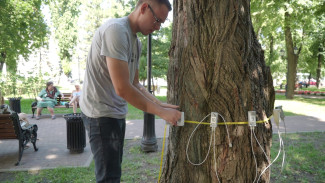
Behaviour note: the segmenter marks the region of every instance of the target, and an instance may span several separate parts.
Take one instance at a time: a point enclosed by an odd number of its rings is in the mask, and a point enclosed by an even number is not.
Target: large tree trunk
[[[211,0],[203,1],[180,1],[174,0],[174,6],[173,28],[168,77],[168,102],[180,105],[180,109],[185,112],[185,120],[199,121],[210,112],[217,112],[223,115],[226,121],[233,122],[248,121],[248,111],[253,110],[257,112],[257,120],[263,120],[271,115],[274,105],[274,91],[270,69],[265,65],[264,54],[253,30],[250,15],[250,0],[244,0],[236,1],[232,0],[220,1]],[[228,140],[225,126],[217,126],[216,131],[216,144],[212,144],[211,151],[206,162],[199,166],[193,166],[187,160],[185,150],[190,136],[197,125],[186,123],[184,127],[170,127],[169,142],[162,176],[160,181],[169,183],[194,182],[206,183],[217,182],[214,165],[213,147],[216,148],[217,171],[221,182],[253,182],[256,170],[251,148],[250,137],[251,133],[248,125],[228,125],[232,147],[228,147]],[[205,124],[198,128],[189,144],[189,158],[196,163],[200,162],[204,159],[209,147],[211,128]],[[272,133],[271,125],[268,120],[265,124],[258,124],[255,130],[258,139],[269,157]],[[267,160],[254,139],[253,143],[254,151],[257,157],[258,174],[267,166]],[[269,180],[269,171],[262,178],[263,182]]]
[[[290,15],[287,11],[285,14],[285,39],[287,54],[288,67],[287,70],[287,79],[286,98],[289,99],[293,99],[295,86],[297,69],[298,58],[298,54],[294,54],[294,48],[293,44],[292,35],[290,27]]]
[[[323,56],[322,54],[318,54],[318,64],[316,72],[317,73],[316,78],[316,85],[319,90],[320,82],[321,72],[321,68],[323,60]],[[322,48],[320,46],[319,50],[319,53],[322,53]]]

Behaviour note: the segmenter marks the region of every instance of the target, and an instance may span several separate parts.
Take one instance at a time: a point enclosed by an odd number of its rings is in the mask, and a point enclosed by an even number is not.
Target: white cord
[[[232,144],[230,140],[230,137],[228,129],[226,122],[224,118],[221,114],[219,114],[225,123],[226,130],[228,139],[229,147],[232,147]]]
[[[255,127],[250,127],[251,129],[251,148],[255,163],[256,167],[256,172],[255,177],[253,183],[256,181],[257,175],[257,161],[254,153],[253,146],[252,135],[253,137],[252,133],[253,135],[253,128]]]
[[[276,157],[271,163],[271,164],[268,165],[261,173],[257,181],[257,182],[259,181],[261,177],[265,172],[278,158],[281,153],[281,151],[284,147],[282,146],[284,146],[283,141],[281,135],[281,133],[278,126],[278,131],[279,139],[280,143],[279,141],[279,147],[280,145],[278,153]],[[284,162],[284,157],[283,160]]]
[[[269,165],[270,163],[270,161],[262,146],[261,145],[258,140],[255,133],[254,128],[253,129],[253,134],[256,141],[261,149],[262,149],[263,153],[265,156],[268,162]],[[262,172],[259,177],[257,181],[258,182],[260,178],[264,172]]]
[[[203,164],[206,160],[209,154],[210,148],[211,148],[212,136],[212,132],[210,138],[210,143],[208,151],[206,156],[204,160],[200,163],[194,163],[189,159],[188,152],[188,147],[191,139],[194,133],[202,122],[209,116],[211,115],[209,113],[207,116],[203,118],[193,131],[190,136],[187,144],[186,151],[187,160],[191,163],[190,164],[197,166]]]
[[[217,177],[219,183],[220,183],[220,181],[217,170],[216,155],[215,148],[216,144],[215,135],[215,128],[212,128],[212,132],[214,137],[214,147],[213,145],[214,149],[213,147],[214,151],[214,165],[216,173],[216,177]]]
[[[284,165],[285,165],[285,157],[286,155],[284,147],[284,142],[282,139],[281,137],[282,143],[283,158],[282,162],[281,173],[282,173]],[[286,126],[284,118],[282,120],[284,125],[285,131],[285,133],[284,140],[287,140],[286,135],[287,134],[286,130]]]
[[[285,164],[285,158],[286,156],[284,146],[284,140],[287,140],[286,135],[287,134],[286,129],[286,124],[284,118],[285,120],[284,110],[283,112],[282,106],[280,106],[277,108],[281,110],[280,113],[281,111],[280,116],[280,121],[282,121],[284,126],[284,131],[285,129],[284,133],[285,133],[284,139],[283,141],[281,137],[282,142],[282,148],[283,154],[282,165],[280,174],[280,176],[283,170],[283,168]],[[281,136],[279,133],[279,139]],[[278,132],[279,130],[279,125],[278,127]]]
[[[254,128],[253,130],[253,134],[255,138],[256,141],[262,150],[268,162],[269,164],[270,162],[270,161],[266,153],[261,145],[258,140],[255,134]]]

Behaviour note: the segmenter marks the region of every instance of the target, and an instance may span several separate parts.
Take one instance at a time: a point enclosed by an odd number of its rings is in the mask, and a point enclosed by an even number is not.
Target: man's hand
[[[177,109],[180,107],[175,105],[165,103],[161,103],[160,106],[166,108]]]
[[[163,111],[162,109],[160,117],[169,123],[173,125],[176,125],[178,120],[181,118],[181,112],[177,110],[170,108],[163,108]]]

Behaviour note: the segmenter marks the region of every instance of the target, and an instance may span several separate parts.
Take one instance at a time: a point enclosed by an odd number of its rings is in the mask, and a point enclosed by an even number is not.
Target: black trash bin
[[[67,147],[70,151],[72,153],[79,153],[83,152],[85,147],[86,147],[86,141],[85,130],[83,122],[80,113],[76,113],[78,114],[67,114],[63,116],[66,120],[67,134]]]
[[[11,110],[16,112],[17,113],[21,113],[21,97],[16,97],[12,98],[9,98],[9,105]]]

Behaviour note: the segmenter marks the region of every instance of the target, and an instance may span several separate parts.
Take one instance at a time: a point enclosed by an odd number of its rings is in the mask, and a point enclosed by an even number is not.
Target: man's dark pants
[[[89,141],[94,158],[95,163],[95,167],[96,181],[99,183],[119,183],[121,176],[121,167],[123,151],[124,140],[125,132],[125,125],[126,127],[125,119],[118,119],[106,117],[94,118],[87,117],[86,115],[82,114],[82,118],[86,129],[88,133]]]

